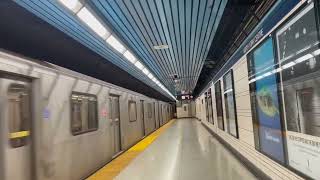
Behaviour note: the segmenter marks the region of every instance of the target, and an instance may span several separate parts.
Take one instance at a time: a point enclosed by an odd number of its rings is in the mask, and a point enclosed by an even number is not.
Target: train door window
[[[8,112],[10,140],[10,144],[12,148],[15,148],[27,145],[30,127],[31,113],[30,100],[30,92],[29,87],[26,86],[21,84],[11,84],[8,89]]]
[[[214,86],[215,86],[215,90],[216,106],[218,126],[220,129],[224,130],[224,126],[223,109],[222,101],[221,88],[221,84],[220,79],[219,82],[218,80]]]
[[[134,101],[129,101],[129,121],[132,122],[136,121],[137,119],[137,113],[136,102]]]
[[[160,124],[162,127],[163,123],[163,107],[161,103],[160,108]]]
[[[76,135],[81,134],[87,132],[93,131],[98,129],[98,124],[97,99],[95,95],[85,94],[81,93],[73,92],[71,96],[71,131],[73,135]]]
[[[236,113],[235,97],[233,83],[233,71],[231,70],[223,77],[224,89],[224,93],[225,107],[226,115],[227,129],[228,133],[232,135],[237,138],[238,138],[238,129]]]
[[[144,100],[140,100],[140,115],[142,122],[141,124],[142,126],[143,137],[146,133],[145,122],[146,121],[144,113],[145,113],[144,110],[145,109],[144,106]],[[131,111],[130,109],[129,112]]]
[[[282,91],[284,115],[286,128],[286,137],[287,141],[288,163],[291,167],[314,179],[320,179],[320,173],[319,169],[320,163],[320,114],[320,57],[318,29],[316,19],[316,12],[320,10],[315,7],[312,1],[307,5],[298,13],[294,16],[276,32],[276,38],[278,47],[279,67],[283,91]]]
[[[153,115],[152,110],[152,104],[150,103],[149,102],[147,106],[148,108],[148,118],[151,119],[152,117],[152,113]]]
[[[152,111],[152,117],[155,123],[155,127],[157,128],[157,122],[156,117],[155,106],[155,102],[153,102]]]

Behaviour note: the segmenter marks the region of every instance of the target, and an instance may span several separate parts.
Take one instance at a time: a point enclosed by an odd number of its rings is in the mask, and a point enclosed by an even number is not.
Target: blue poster
[[[279,108],[278,97],[277,85],[276,74],[273,74],[258,80],[255,83],[256,105],[256,117],[259,123],[259,136],[260,150],[275,159],[279,161],[284,162],[283,140],[281,130],[281,124]],[[268,68],[268,72],[274,70],[274,60],[272,39],[269,38],[257,49],[253,52],[253,57],[254,69],[256,73],[260,72],[264,69]]]

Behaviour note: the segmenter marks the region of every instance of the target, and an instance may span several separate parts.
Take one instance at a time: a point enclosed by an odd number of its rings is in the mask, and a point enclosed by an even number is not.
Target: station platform
[[[200,122],[195,119],[180,119],[171,121],[141,141],[87,179],[92,180],[104,180],[108,179],[127,180],[140,180],[144,179],[149,180],[190,180],[199,179],[203,180],[210,179],[221,179],[225,180],[232,179],[258,179],[239,160],[202,126]]]

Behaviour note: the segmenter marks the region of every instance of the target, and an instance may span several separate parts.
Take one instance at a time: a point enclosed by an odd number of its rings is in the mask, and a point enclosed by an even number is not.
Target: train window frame
[[[147,103],[147,104],[148,118],[151,119],[153,118],[153,114],[152,105],[151,103]]]
[[[136,101],[130,100],[128,102],[128,112],[129,122],[133,122],[137,121],[138,117],[137,119],[137,105]],[[134,111],[133,112],[135,113],[135,117],[134,120],[131,116],[131,105],[134,105]]]
[[[22,127],[20,127],[20,130],[14,131],[11,130],[11,122],[13,122],[14,121],[9,118],[11,117],[9,111],[10,113],[11,106],[8,106],[8,119],[9,143],[11,148],[19,148],[25,146],[29,144],[29,139],[28,141],[30,134],[32,117],[31,108],[32,95],[30,89],[31,88],[29,88],[23,84],[16,83],[12,83],[8,85],[7,93],[8,97],[12,93],[13,94],[18,92],[13,92],[10,91],[10,90],[12,86],[23,86],[24,92],[28,92],[29,97],[28,100],[27,104],[29,111],[27,111],[28,113],[27,117],[28,116],[26,120],[22,120],[25,115],[21,109],[23,109],[24,108],[20,107],[24,105],[20,103],[18,104],[19,108],[19,120],[19,124],[23,123],[25,125]],[[22,93],[22,91],[21,91],[18,93]],[[8,102],[10,99],[8,98]],[[24,101],[20,101],[18,102],[22,102]],[[21,100],[20,96],[19,97]],[[18,128],[13,128],[16,129]]]
[[[224,74],[223,79],[223,95],[225,108],[226,120],[227,124],[227,128],[226,128],[228,133],[234,137],[238,139],[239,137],[239,131],[237,113],[237,109],[235,93],[234,78],[233,70],[231,69],[226,73]],[[227,107],[228,106],[227,102],[227,94],[231,92],[227,92],[230,91],[231,91],[232,95],[234,108],[233,107],[235,126],[235,130],[236,130],[235,134],[233,134],[231,133],[229,127],[230,129],[230,123],[228,117],[228,111],[229,111]],[[227,89],[226,84],[226,78],[230,73],[231,80],[230,85],[231,85],[231,89]]]
[[[85,93],[72,91],[70,97],[70,130],[72,135],[75,136],[91,132],[96,131],[99,129],[99,124],[98,105],[98,99],[96,95],[92,94]],[[87,98],[93,98],[95,103],[93,104],[95,109],[93,113],[95,118],[93,119],[96,119],[92,122],[95,122],[95,127],[91,128],[89,127],[90,123],[89,121],[92,121],[90,117],[89,105],[89,101],[88,99],[86,108],[87,116],[87,128],[83,130],[77,131],[73,130],[74,120],[74,115],[73,111],[75,102],[74,101],[76,97]],[[83,114],[82,107],[81,107],[83,102],[79,102],[79,98],[77,104],[79,105],[80,103],[80,116],[78,115],[81,119],[81,127],[83,123],[82,114]]]

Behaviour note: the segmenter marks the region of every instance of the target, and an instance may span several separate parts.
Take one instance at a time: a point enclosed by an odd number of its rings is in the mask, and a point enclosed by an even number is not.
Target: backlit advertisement
[[[251,84],[252,88],[250,89],[254,91],[255,107],[252,108],[255,109],[255,118],[258,125],[259,143],[259,147],[262,152],[277,160],[277,161],[284,162],[284,158],[283,139],[281,131],[281,127],[279,107],[278,96],[277,83],[276,74],[271,74],[262,76],[258,79],[256,74],[255,83]],[[253,52],[252,57],[253,70],[257,75],[261,72],[265,73],[267,68],[267,71],[272,72],[274,69],[274,60],[272,39],[270,38],[259,47]]]

